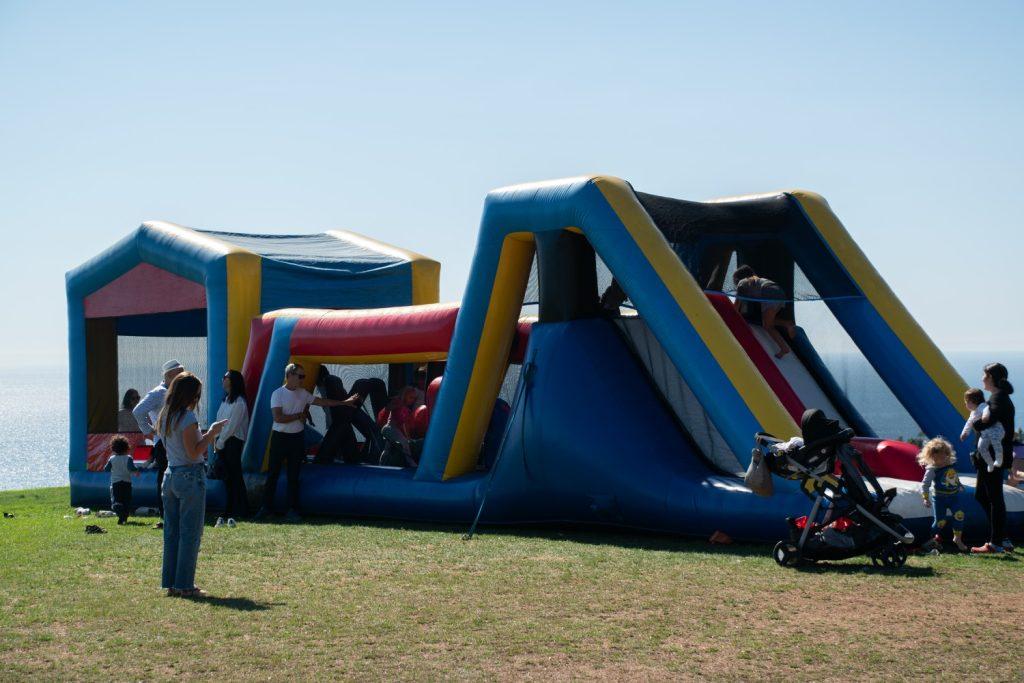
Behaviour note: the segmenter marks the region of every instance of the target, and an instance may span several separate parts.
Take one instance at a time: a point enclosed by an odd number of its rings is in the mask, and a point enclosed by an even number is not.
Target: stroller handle
[[[855,435],[853,428],[846,428],[835,434],[827,436],[809,443],[805,443],[804,449],[808,450],[821,448],[835,444],[850,442]]]
[[[805,443],[803,447],[805,450],[821,448],[836,443],[845,443],[850,441],[855,435],[854,429],[849,428],[845,428],[835,434],[827,436],[809,443]],[[770,434],[763,432],[759,432],[755,434],[755,442],[762,446],[770,446],[782,442],[782,440]]]

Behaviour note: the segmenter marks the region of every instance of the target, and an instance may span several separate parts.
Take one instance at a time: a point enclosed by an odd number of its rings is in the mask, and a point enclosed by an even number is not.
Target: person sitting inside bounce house
[[[788,343],[775,327],[780,326],[786,329],[788,336],[792,339],[795,334],[795,322],[778,317],[788,298],[783,289],[775,282],[766,278],[759,277],[750,266],[742,265],[734,271],[733,280],[736,290],[735,308],[749,321],[759,322],[778,347],[775,358],[781,358],[790,353],[791,349]],[[753,308],[760,299],[759,310]],[[755,315],[759,312],[760,316]]]
[[[417,461],[413,455],[410,435],[413,413],[418,397],[416,388],[412,386],[405,386],[393,402],[390,408],[386,423],[382,429],[382,434],[388,443],[385,454],[390,450],[390,445],[394,444],[400,450],[407,466],[417,467]]]

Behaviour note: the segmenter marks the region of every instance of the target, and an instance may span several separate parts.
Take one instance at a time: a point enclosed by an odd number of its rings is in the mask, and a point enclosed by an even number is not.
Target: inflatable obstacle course
[[[792,300],[784,308],[797,325],[792,355],[776,360],[763,328],[739,316],[724,296],[736,265],[748,265],[792,295],[799,280],[806,280],[824,310],[924,434],[956,437],[965,419],[958,401],[965,384],[884,283],[819,195],[797,191],[699,203],[641,193],[617,178],[591,176],[497,189],[488,195],[467,288],[461,305],[346,311],[311,310],[302,303],[252,316],[245,368],[253,414],[244,465],[254,478],[263,470],[269,426],[265,397],[281,383],[284,363],[302,360],[310,382],[317,366],[383,366],[394,395],[419,363],[444,363],[443,379],[424,428],[422,453],[417,467],[330,464],[305,469],[301,503],[304,512],[469,523],[488,490],[483,523],[592,523],[702,535],[719,529],[738,539],[774,540],[785,534],[784,517],[806,513],[804,494],[784,484],[773,498],[758,498],[737,477],[748,465],[755,431],[786,438],[799,434],[795,418],[804,407],[823,407],[856,431],[885,484],[901,491],[892,508],[919,534],[930,524],[930,513],[919,502],[912,447],[885,440],[834,377]],[[1008,490],[1011,526],[1019,532],[1024,514],[1024,492]],[[969,514],[969,530],[984,522],[979,508]],[[525,305],[536,307],[536,321],[521,322]]]

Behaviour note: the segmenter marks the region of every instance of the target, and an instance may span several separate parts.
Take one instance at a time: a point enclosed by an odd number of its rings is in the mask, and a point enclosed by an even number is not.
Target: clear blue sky
[[[4,308],[0,363],[66,358],[63,274],[150,218],[199,227],[275,232],[348,228],[431,255],[443,262],[442,298],[452,300],[463,293],[484,193],[500,185],[593,172],[619,175],[645,191],[693,199],[802,186],[823,193],[875,264],[934,339],[946,350],[1024,350],[1024,317],[1019,298],[1024,101],[1024,3],[702,3],[517,2],[481,9],[486,3],[237,3],[13,2],[0,2],[0,263]]]

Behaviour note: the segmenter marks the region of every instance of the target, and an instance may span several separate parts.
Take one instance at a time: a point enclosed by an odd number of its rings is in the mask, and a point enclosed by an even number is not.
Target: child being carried
[[[993,472],[996,467],[1001,467],[1003,459],[1003,449],[1002,442],[1005,435],[1005,431],[1002,425],[997,422],[991,426],[981,431],[978,436],[977,451],[986,464],[988,472]],[[965,392],[964,397],[965,406],[971,413],[961,433],[961,441],[965,441],[973,432],[973,426],[979,419],[989,420],[989,408],[980,389],[972,388]]]

